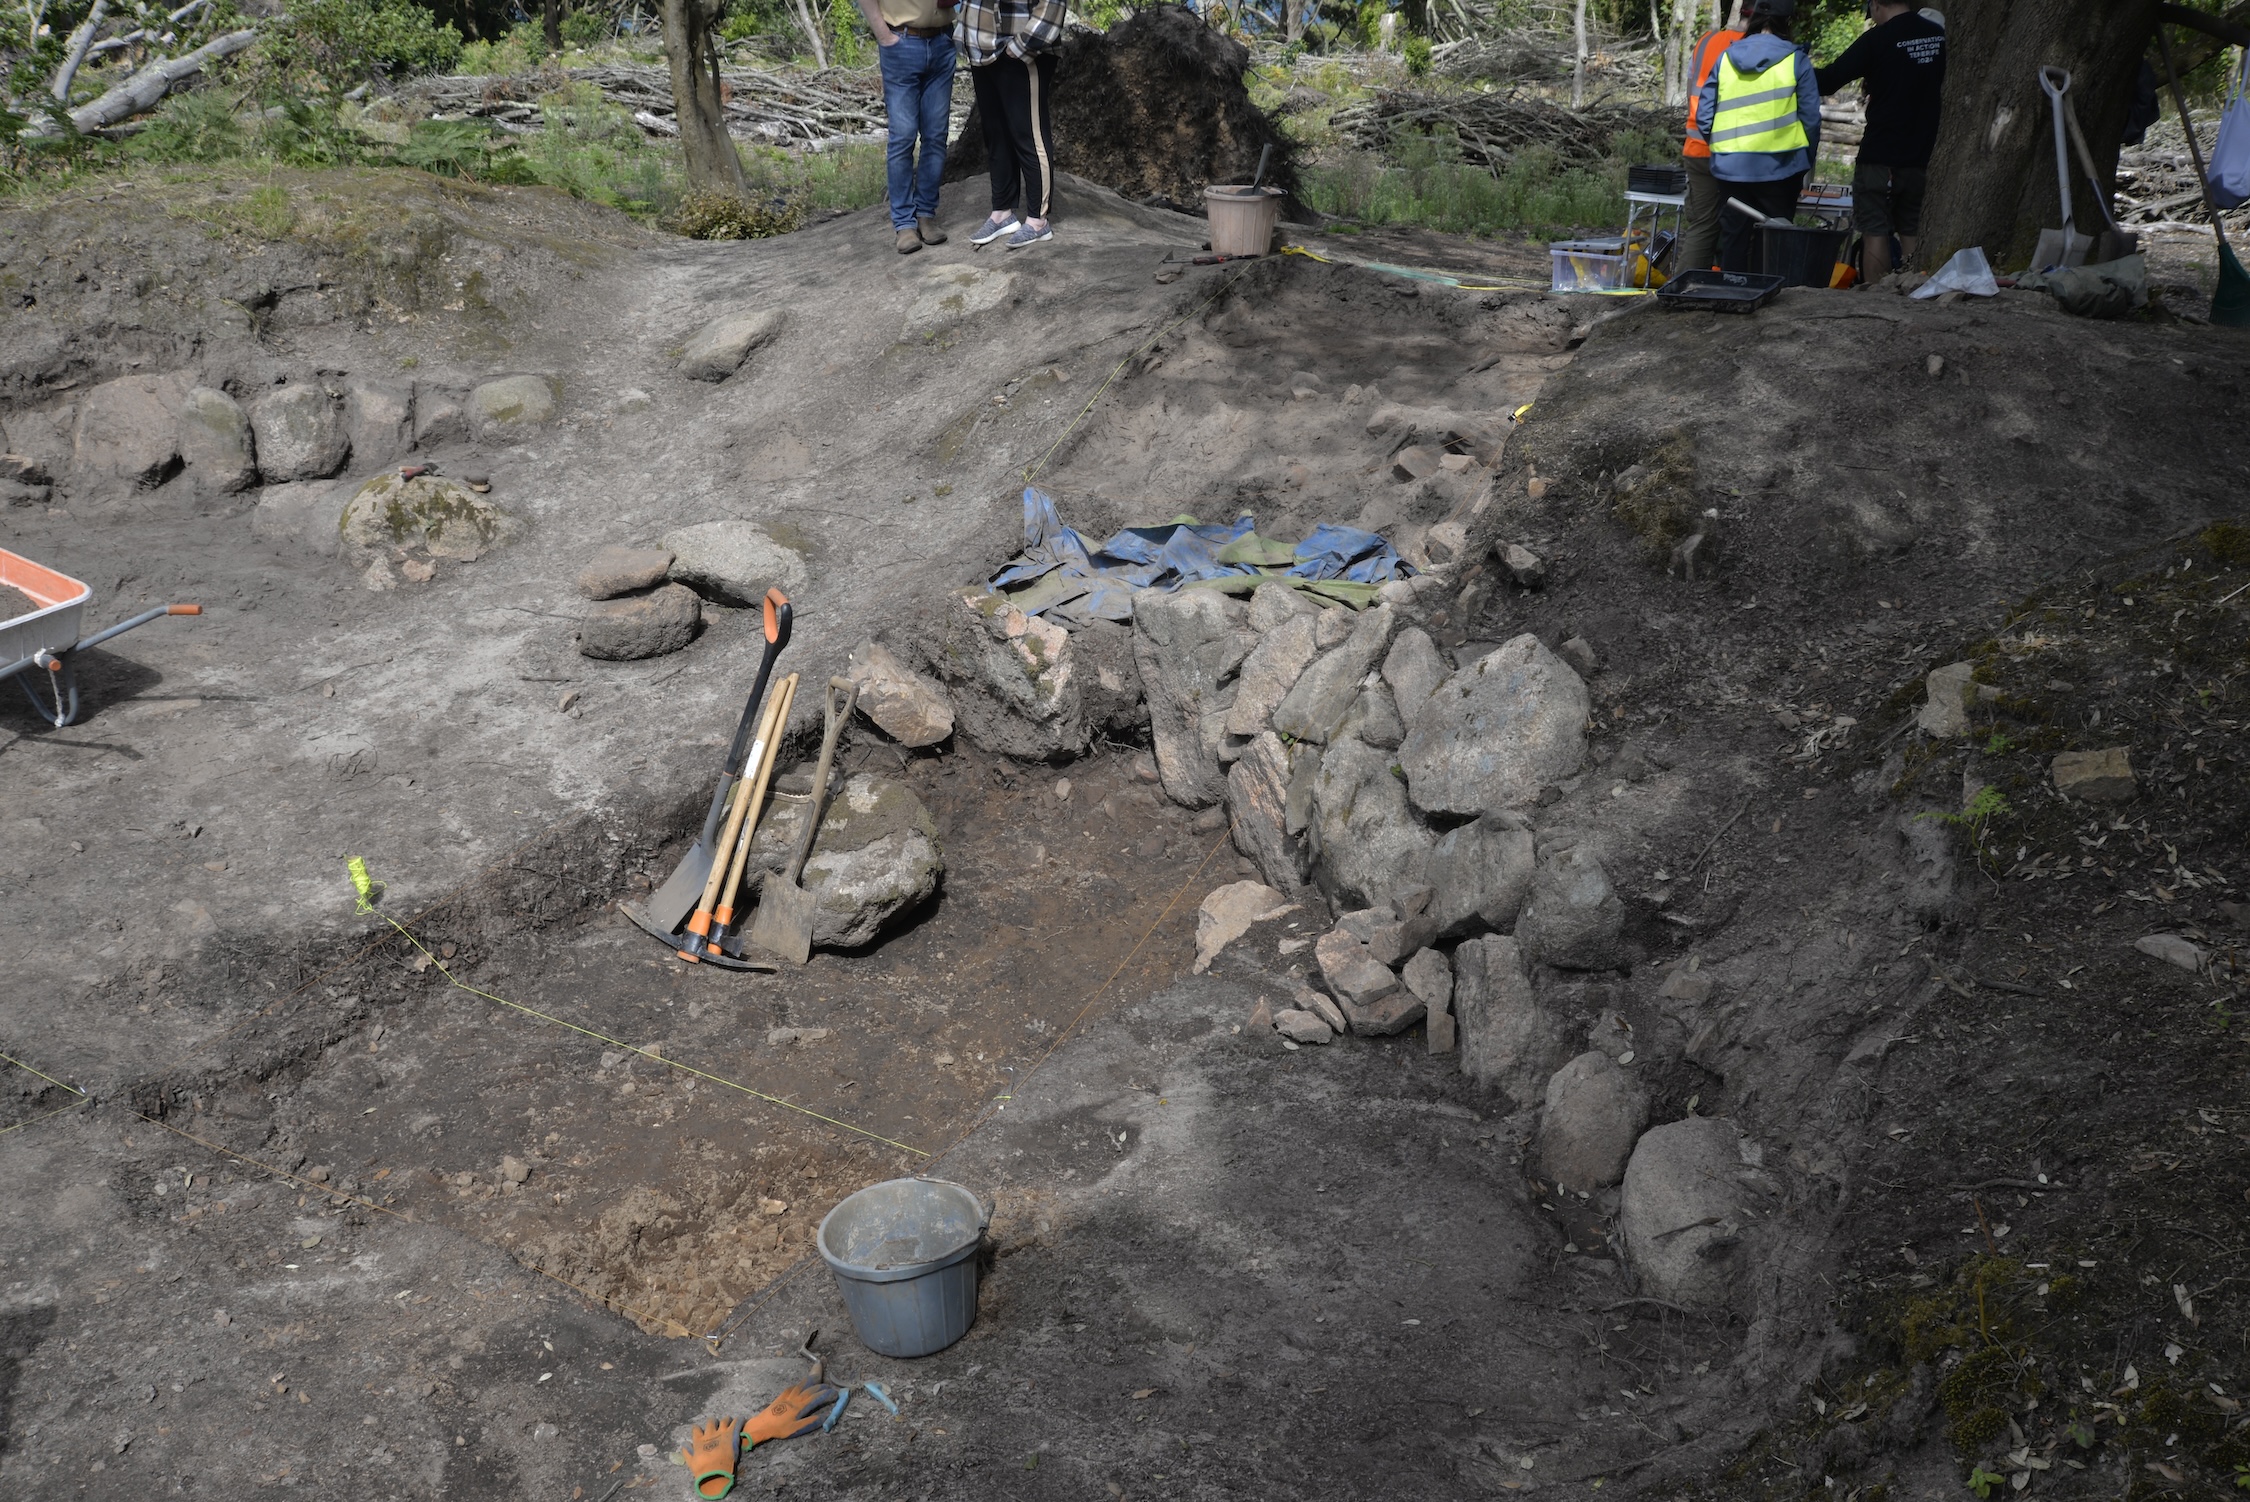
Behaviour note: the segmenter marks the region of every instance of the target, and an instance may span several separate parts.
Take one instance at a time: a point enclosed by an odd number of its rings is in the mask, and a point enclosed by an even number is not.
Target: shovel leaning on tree
[[[860,685],[851,679],[831,678],[826,695],[826,725],[810,801],[805,810],[805,822],[787,868],[766,877],[749,942],[801,967],[809,961],[816,906],[816,894],[798,884],[824,816],[825,799],[837,741],[855,706]]]

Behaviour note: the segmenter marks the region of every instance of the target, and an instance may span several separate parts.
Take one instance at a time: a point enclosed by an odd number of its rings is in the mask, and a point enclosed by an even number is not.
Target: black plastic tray
[[[1687,171],[1675,166],[1633,165],[1628,167],[1628,191],[1651,194],[1674,195],[1685,193],[1687,189]]]
[[[1723,272],[1703,269],[1685,271],[1657,290],[1658,305],[1668,308],[1747,314],[1768,303],[1782,287],[1784,279],[1777,275]]]

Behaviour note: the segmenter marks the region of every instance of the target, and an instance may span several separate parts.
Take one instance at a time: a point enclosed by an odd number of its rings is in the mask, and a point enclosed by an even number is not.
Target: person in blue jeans
[[[888,123],[888,193],[897,252],[906,255],[947,240],[937,221],[940,179],[944,168],[956,58],[952,33],[955,0],[857,0],[878,44]]]

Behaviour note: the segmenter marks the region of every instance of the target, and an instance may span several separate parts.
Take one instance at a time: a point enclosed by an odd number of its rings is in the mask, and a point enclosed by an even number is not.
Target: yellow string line
[[[842,1120],[818,1112],[627,1043],[610,1036],[467,984],[455,976],[439,957],[395,919],[375,911],[419,952],[456,988],[541,1021],[556,1025],[657,1063],[919,1157],[931,1157],[928,1152]],[[363,911],[374,911],[363,904]]]
[[[1200,303],[1165,326],[1140,346],[1123,357],[1052,444],[1037,460],[1023,471],[1023,482],[1027,486],[1091,412],[1100,399],[1134,359],[1140,357],[1175,329],[1204,311],[1234,286],[1251,268],[1246,264]]]
[[[1299,245],[1281,245],[1280,254],[1297,256],[1326,265],[1347,265],[1362,272],[1380,272],[1388,277],[1407,277],[1416,281],[1431,281],[1464,292],[1547,292],[1553,288],[1536,277],[1501,277],[1501,281],[1464,281],[1450,272],[1434,272],[1423,265],[1400,265],[1395,261],[1351,261],[1343,256],[1327,256]],[[1601,288],[1610,295],[1646,295],[1650,288]]]
[[[185,1056],[190,1056],[258,1021],[274,1015],[321,982],[352,967],[387,946],[391,939],[386,935],[365,944],[355,953],[315,974],[259,1011],[232,1026],[206,1037],[188,1048]],[[458,899],[472,883],[508,866],[518,854],[553,831],[550,827],[528,835],[481,870],[468,877],[411,916],[410,922],[419,922]]]
[[[422,1225],[413,1216],[361,1195],[349,1194],[330,1186],[317,1183],[128,1107],[130,1115],[217,1154],[300,1186],[313,1193],[346,1200],[411,1225]],[[692,1333],[677,1320],[640,1310],[621,1301],[606,1298],[574,1282],[526,1260],[511,1250],[507,1254],[523,1268],[567,1288],[601,1307],[612,1308],[638,1319],[660,1325],[678,1337],[687,1337]]]
[[[0,1135],[5,1135],[61,1114],[81,1108],[88,1103],[86,1099],[82,1098],[65,1106],[52,1110],[5,1128],[0,1128]]]
[[[84,1096],[85,1092],[67,1084],[5,1053],[0,1053],[0,1059],[26,1071],[50,1083],[80,1096]]]

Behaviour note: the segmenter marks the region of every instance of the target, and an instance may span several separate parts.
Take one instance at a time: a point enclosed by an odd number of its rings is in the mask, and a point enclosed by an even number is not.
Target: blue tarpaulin
[[[1199,585],[1245,590],[1267,580],[1329,588],[1314,590],[1352,604],[1364,604],[1375,586],[1413,572],[1381,535],[1344,526],[1323,523],[1294,547],[1260,540],[1248,513],[1223,526],[1184,518],[1163,525],[1125,528],[1094,548],[1061,521],[1052,497],[1032,486],[1023,492],[1025,541],[1022,554],[992,579],[991,588],[1004,591],[1028,614],[1050,613],[1065,621],[1090,619],[1131,620],[1136,591]]]

